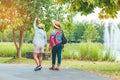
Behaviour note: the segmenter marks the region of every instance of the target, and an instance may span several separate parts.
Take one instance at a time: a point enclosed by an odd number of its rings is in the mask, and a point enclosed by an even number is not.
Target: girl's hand
[[[38,19],[39,16],[37,15],[36,14],[35,19]]]

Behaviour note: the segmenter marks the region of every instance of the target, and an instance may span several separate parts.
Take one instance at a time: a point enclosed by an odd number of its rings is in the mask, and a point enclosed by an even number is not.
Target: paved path
[[[0,80],[113,80],[111,79],[106,77],[100,76],[96,74],[89,72],[81,70],[69,69],[62,69],[59,71],[55,71],[47,69],[49,68],[43,67],[41,71],[33,71],[34,66],[28,65],[24,65],[8,64],[0,64]]]

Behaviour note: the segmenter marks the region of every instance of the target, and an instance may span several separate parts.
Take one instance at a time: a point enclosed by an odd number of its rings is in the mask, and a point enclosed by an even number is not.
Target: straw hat
[[[59,21],[53,20],[52,21],[52,22],[55,28],[60,29],[61,27],[61,25]]]
[[[40,28],[44,28],[45,26],[45,25],[41,23],[37,26]]]

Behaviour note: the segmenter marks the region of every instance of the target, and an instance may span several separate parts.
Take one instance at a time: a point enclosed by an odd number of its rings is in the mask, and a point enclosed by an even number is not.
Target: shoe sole
[[[38,69],[34,69],[34,71],[37,71],[42,69],[40,68]]]

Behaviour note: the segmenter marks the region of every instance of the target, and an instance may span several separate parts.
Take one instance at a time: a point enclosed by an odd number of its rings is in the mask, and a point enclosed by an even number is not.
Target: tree
[[[1,0],[0,3],[0,12],[1,10],[0,17],[0,27],[1,27],[0,31],[3,31],[9,28],[10,29],[12,30],[12,34],[15,45],[17,52],[17,57],[19,58],[21,57],[22,43],[23,45],[24,33],[26,31],[30,31],[33,26],[33,22],[35,15],[36,15],[40,16],[38,22],[38,23],[42,23],[46,25],[45,28],[46,26],[45,30],[47,31],[51,28],[50,27],[52,24],[51,20],[53,19],[57,19],[58,16],[61,21],[63,20],[62,17],[64,16],[62,16],[64,12],[60,12],[62,10],[60,6],[58,9],[55,7],[57,6],[51,5],[52,1],[53,0],[9,0],[9,3],[8,0]],[[20,37],[18,38],[16,35],[16,33],[19,33]],[[58,13],[54,13],[58,11],[57,10],[59,10],[59,13]],[[56,14],[56,16],[54,15]],[[54,7],[51,7],[52,6]]]
[[[54,3],[57,4],[67,4],[68,6],[68,10],[71,12],[81,12],[82,15],[86,15],[92,13],[94,9],[94,8],[98,7],[102,9],[101,10],[99,14],[99,18],[102,19],[110,18],[114,18],[118,17],[116,16],[118,11],[120,10],[120,0],[54,0]]]
[[[12,34],[14,42],[17,52],[17,57],[20,58],[21,58],[21,53],[23,41],[24,36],[24,32],[25,30],[29,30],[30,28],[30,21],[31,23],[30,16],[31,14],[29,8],[30,4],[25,1],[21,1],[17,0],[16,1],[12,0],[9,0],[9,3],[7,0],[3,0],[1,1],[1,5],[2,9],[1,10],[2,14],[0,14],[0,19],[2,19],[1,22],[2,20],[2,25],[0,25],[4,28],[3,29],[9,28],[12,29]],[[20,36],[19,41],[20,42],[17,42],[16,35],[16,33],[14,32],[18,31]]]
[[[12,29],[12,33],[14,42],[17,52],[17,57],[20,58],[21,58],[21,53],[24,36],[24,32],[27,30],[30,30],[32,27],[33,19],[36,13],[36,10],[41,12],[38,13],[40,14],[44,14],[44,7],[46,3],[45,2],[44,0],[41,0],[41,2],[38,0],[39,1],[38,3],[36,2],[37,0],[9,0],[9,3],[8,0],[1,0],[0,3],[0,12],[1,10],[0,17],[0,22],[1,20],[0,27],[1,27],[0,31],[3,31],[8,28]],[[16,35],[16,31],[19,32],[20,37],[19,38],[17,42],[17,39],[15,33]],[[38,6],[39,3],[40,7],[40,10],[37,10],[36,5]],[[39,15],[42,17],[44,17],[44,15]],[[46,1],[47,3],[51,1],[49,0],[50,1]],[[48,4],[47,6],[49,6]]]
[[[95,27],[91,25],[88,25],[88,28],[84,31],[83,38],[87,41],[91,41],[89,42],[94,41],[99,38],[99,34]]]
[[[70,37],[71,39],[71,34],[73,30],[74,27],[72,26],[74,26],[72,17],[73,17],[74,14],[68,14],[66,18],[63,22],[63,27],[62,28],[64,31],[66,38],[67,36],[68,41],[72,41],[71,40]]]
[[[72,32],[72,39],[75,41],[82,41],[83,40],[82,37],[84,32],[87,27],[88,23],[87,22],[84,22],[80,23],[76,23],[74,26],[74,28]]]
[[[97,42],[99,42],[103,43],[104,41],[104,32],[105,26],[104,28],[105,24],[101,22],[100,24],[96,23],[97,24],[93,24],[98,32],[100,37],[99,38],[98,40],[97,38]]]

